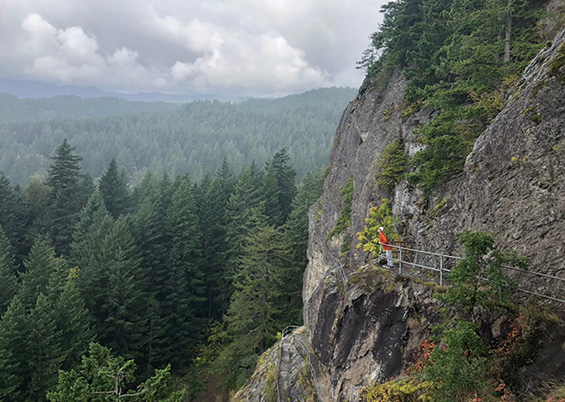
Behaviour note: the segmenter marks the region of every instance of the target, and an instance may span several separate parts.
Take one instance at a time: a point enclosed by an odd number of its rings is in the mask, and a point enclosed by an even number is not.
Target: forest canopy
[[[0,170],[15,183],[27,184],[32,176],[45,177],[50,164],[49,155],[65,137],[80,150],[83,160],[83,169],[93,177],[98,179],[113,158],[127,172],[131,181],[137,183],[148,170],[159,176],[166,173],[173,177],[188,173],[197,181],[207,172],[216,172],[225,157],[236,172],[254,161],[261,167],[280,149],[285,148],[298,177],[322,167],[327,163],[336,126],[347,103],[354,98],[356,91],[350,88],[326,88],[277,99],[254,99],[237,104],[214,101],[198,101],[184,105],[177,110],[133,113],[112,116],[106,115],[89,118],[58,118],[46,120],[0,123]],[[106,98],[110,106],[117,103],[113,100]],[[60,102],[58,98],[52,98],[51,102]]]

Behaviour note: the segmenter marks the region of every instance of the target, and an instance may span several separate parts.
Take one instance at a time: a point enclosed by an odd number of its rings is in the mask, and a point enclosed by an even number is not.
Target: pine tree
[[[15,295],[18,288],[18,284],[16,274],[16,269],[13,258],[9,241],[3,230],[2,226],[0,224],[0,316],[4,313],[14,295]]]
[[[118,170],[118,166],[114,158],[112,160],[107,169],[101,177],[99,185],[99,190],[104,200],[105,206],[115,220],[119,215],[126,214],[130,211],[131,199],[127,187],[127,182],[124,174],[120,174]]]
[[[49,174],[48,183],[52,189],[49,207],[49,213],[50,221],[47,230],[50,234],[57,254],[68,255],[75,225],[78,219],[78,214],[83,205],[82,204],[83,195],[81,191],[80,180],[80,162],[82,158],[74,153],[76,147],[71,147],[65,138],[55,152],[53,158],[53,163],[48,173]]]

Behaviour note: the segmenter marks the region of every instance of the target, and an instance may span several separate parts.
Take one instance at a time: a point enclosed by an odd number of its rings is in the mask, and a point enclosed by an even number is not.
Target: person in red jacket
[[[382,246],[385,251],[385,252],[387,259],[387,265],[390,269],[394,267],[393,263],[392,250],[391,244],[390,242],[384,233],[384,227],[380,227],[378,230],[379,234],[379,242]]]

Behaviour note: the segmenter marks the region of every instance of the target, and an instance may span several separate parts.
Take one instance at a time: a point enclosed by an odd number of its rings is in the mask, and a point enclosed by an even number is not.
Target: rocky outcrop
[[[565,270],[565,134],[565,101],[564,68],[557,66],[565,48],[565,32],[562,32],[529,66],[520,82],[509,96],[506,107],[477,141],[474,149],[467,159],[464,171],[425,200],[419,191],[402,182],[389,194],[375,186],[377,168],[374,162],[393,139],[400,139],[412,154],[420,147],[414,135],[414,128],[432,118],[430,110],[405,116],[402,105],[404,81],[398,72],[384,90],[369,89],[348,106],[338,128],[321,203],[311,210],[310,264],[305,274],[304,299],[308,338],[329,376],[329,392],[334,400],[352,400],[358,389],[373,380],[383,380],[398,373],[406,366],[410,356],[408,344],[419,337],[410,332],[406,322],[412,308],[426,309],[425,297],[413,305],[399,303],[403,296],[415,290],[399,289],[385,295],[380,287],[364,293],[356,287],[340,295],[339,277],[350,278],[356,269],[366,262],[367,254],[356,249],[356,233],[363,229],[369,210],[383,197],[392,198],[394,215],[401,219],[403,235],[421,249],[452,254],[459,252],[455,234],[463,230],[479,230],[495,233],[500,246],[528,258],[531,270],[558,276]],[[343,206],[343,197],[340,192],[351,178],[354,184],[350,227],[328,240],[328,235],[337,223]],[[563,297],[563,289],[540,282],[535,289],[551,291],[554,296]],[[344,242],[351,242],[350,251],[341,257]]]
[[[433,118],[433,112],[428,110],[409,111],[403,103],[404,81],[400,71],[395,72],[388,86],[364,85],[364,92],[348,105],[338,126],[321,201],[310,210],[309,265],[305,273],[303,294],[306,331],[304,342],[316,369],[310,370],[318,401],[357,400],[359,390],[373,381],[382,381],[403,371],[410,362],[418,344],[427,336],[427,325],[438,319],[438,307],[431,296],[434,285],[420,281],[407,280],[371,265],[367,254],[358,249],[356,233],[363,229],[370,209],[385,197],[393,200],[393,214],[401,220],[400,231],[419,249],[454,254],[460,251],[455,235],[462,230],[479,230],[495,233],[500,246],[528,258],[531,271],[565,277],[565,30],[533,61],[508,97],[506,106],[477,141],[466,161],[464,171],[427,198],[418,190],[404,182],[389,191],[376,187],[377,159],[392,140],[399,139],[411,155],[421,149],[413,130]],[[540,350],[538,357],[530,367],[546,381],[565,374],[564,359],[547,364],[552,355],[565,355],[564,330],[560,327],[553,330],[554,335]],[[342,191],[353,180],[353,200],[350,206],[351,225],[338,233],[332,233],[346,205]],[[535,290],[549,292],[556,297],[565,298],[564,287],[533,282]],[[291,401],[300,391],[286,394]],[[520,375],[526,379],[530,369],[524,369]]]

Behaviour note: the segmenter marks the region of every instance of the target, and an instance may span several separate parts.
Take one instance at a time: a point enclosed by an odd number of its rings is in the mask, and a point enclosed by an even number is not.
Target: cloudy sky
[[[354,68],[367,44],[369,34],[375,30],[381,17],[379,10],[383,0],[72,0],[0,0],[0,78],[14,78],[86,86],[96,86],[108,90],[124,92],[156,91],[170,93],[189,93],[233,95],[269,96],[300,92],[313,88],[329,86],[360,86],[363,73]]]

